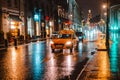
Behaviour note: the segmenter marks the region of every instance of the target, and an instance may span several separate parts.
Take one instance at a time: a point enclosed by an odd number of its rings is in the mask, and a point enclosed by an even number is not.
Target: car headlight
[[[54,42],[52,41],[50,41],[50,44],[54,44]]]
[[[71,41],[67,41],[66,44],[67,45],[73,44],[72,43]]]

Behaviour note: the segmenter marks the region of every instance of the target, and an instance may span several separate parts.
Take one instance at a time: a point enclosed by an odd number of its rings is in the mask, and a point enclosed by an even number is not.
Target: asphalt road
[[[79,45],[78,50],[73,50],[73,51],[71,54],[69,50],[64,50],[63,52],[59,50],[56,50],[53,54],[50,47],[50,43],[49,40],[47,41],[41,41],[27,44],[18,46],[16,48],[14,47],[9,47],[7,50],[7,51],[0,52],[0,79],[3,80],[12,80],[10,79],[17,80],[76,80],[76,79],[87,62],[92,56],[91,52],[94,51],[94,50],[96,46],[93,42],[85,43],[81,43],[80,41]]]

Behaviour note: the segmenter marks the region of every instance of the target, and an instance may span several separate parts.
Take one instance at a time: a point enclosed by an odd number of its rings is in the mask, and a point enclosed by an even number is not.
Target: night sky
[[[76,2],[77,2],[79,6],[82,10],[86,19],[88,11],[90,9],[92,12],[92,16],[96,16],[96,15],[100,14],[101,2],[103,0],[76,0]]]

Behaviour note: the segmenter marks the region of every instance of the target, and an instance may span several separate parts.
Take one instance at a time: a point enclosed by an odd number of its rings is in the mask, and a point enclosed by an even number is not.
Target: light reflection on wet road
[[[16,48],[13,47],[9,48],[7,52],[4,52],[0,54],[0,79],[4,80],[8,80],[12,79],[17,80],[61,80],[59,79],[65,80],[71,78],[72,80],[76,78],[77,76],[76,74],[80,71],[89,57],[90,57],[90,55],[88,51],[89,48],[88,47],[86,51],[86,47],[88,46],[82,44],[81,42],[79,45],[79,51],[77,52],[74,50],[71,54],[69,50],[64,50],[64,52],[60,52],[59,50],[56,50],[55,53],[51,53],[51,48],[50,50],[49,42],[39,41],[41,42],[31,43],[27,44],[29,45],[23,45],[19,46]],[[82,50],[84,51],[81,51]]]

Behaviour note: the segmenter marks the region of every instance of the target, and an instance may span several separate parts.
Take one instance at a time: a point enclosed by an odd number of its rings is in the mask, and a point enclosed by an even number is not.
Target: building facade
[[[116,4],[118,5],[111,6],[110,11],[110,30],[113,31],[120,31],[120,4]]]
[[[33,0],[29,1],[29,0],[26,3],[27,6],[26,11],[28,12],[25,12],[27,16],[26,15],[27,19],[26,21],[27,21],[26,27],[27,25],[27,35],[28,33],[31,37],[34,36],[38,36],[42,38],[44,38],[51,35],[53,32],[61,30],[63,27],[64,21],[67,20],[68,16],[67,18],[67,11],[68,7],[67,7],[68,5],[67,0]]]
[[[46,38],[46,37],[51,35],[54,32],[64,29],[67,24],[68,26],[69,20],[69,4],[69,0],[0,0],[0,31],[3,31],[4,33],[4,38],[7,39],[9,32],[14,39],[14,37],[18,38],[20,36],[24,36],[24,39],[27,39],[28,37],[28,36],[32,38],[38,37],[41,38]]]
[[[82,20],[82,11],[77,1],[78,0],[68,0],[69,6],[68,11],[69,15],[68,13],[69,17],[69,19],[72,23],[70,27],[75,30],[77,31],[81,31],[80,30],[82,26],[81,24]]]
[[[0,30],[4,32],[4,37],[6,40],[11,33],[11,37],[15,38],[13,37],[19,37],[20,35],[24,35],[25,34],[24,27],[25,29],[24,24],[24,0],[0,0]]]

